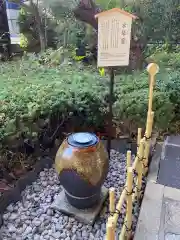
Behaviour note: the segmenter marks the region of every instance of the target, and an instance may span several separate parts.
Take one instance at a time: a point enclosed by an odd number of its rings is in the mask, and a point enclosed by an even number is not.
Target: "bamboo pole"
[[[144,139],[145,138],[141,139],[139,149],[138,147],[138,151],[134,161],[132,165],[133,170],[136,170],[138,166],[139,158],[139,157],[141,154],[142,149],[144,145]],[[143,146],[142,144],[143,141]],[[141,145],[141,149],[140,147]]]
[[[148,112],[151,112],[152,111],[153,97],[153,93],[155,81],[155,76],[159,71],[159,67],[158,65],[154,63],[150,63],[147,67],[147,70],[149,74],[150,83],[149,84],[149,95],[148,108]]]
[[[137,169],[138,176],[137,177],[135,192],[133,195],[133,199],[134,201],[135,197],[139,198],[141,194],[140,190],[142,185],[143,168],[143,164],[144,152],[144,139],[145,138],[141,139],[138,153],[137,158],[138,158]]]
[[[123,204],[126,199],[126,192],[125,188],[122,192],[118,202],[116,206],[117,212],[116,211],[113,217],[114,226],[116,227],[119,214],[117,213],[120,212],[121,209]],[[132,167],[132,171],[137,168],[138,158],[136,157]],[[127,156],[129,159],[130,153],[131,151],[128,151],[127,154],[129,156]],[[126,161],[128,162],[127,165],[129,165],[129,160]],[[127,186],[127,182],[126,185],[124,186]]]
[[[119,237],[119,240],[124,240],[125,236],[128,240],[129,238],[131,233],[130,230],[132,226],[132,203],[133,205],[132,198],[133,181],[133,171],[132,167],[129,167],[128,171],[127,184],[127,190],[126,194],[127,200],[127,209],[125,222],[122,229],[121,233]]]
[[[126,191],[124,188],[123,190],[120,197],[118,202],[116,206],[117,212],[116,211],[113,217],[114,228],[115,227],[116,227],[119,214],[118,211],[119,213],[121,209],[125,199],[126,199]]]
[[[109,217],[108,220],[106,227],[106,240],[115,240],[115,229],[113,224],[113,220],[112,217]]]
[[[148,163],[150,150],[151,140],[152,129],[154,116],[154,112],[151,112],[151,114],[147,122],[147,128],[145,134],[145,142],[144,157],[144,165],[143,174],[146,175],[148,168]]]
[[[137,152],[140,144],[140,141],[142,137],[142,128],[138,128],[137,142]]]
[[[133,170],[136,170],[137,169],[138,161],[138,160],[137,156],[136,156],[134,161],[132,165]],[[139,150],[138,151],[139,153]]]
[[[115,211],[115,188],[110,188],[109,191],[109,208],[110,214],[113,214]]]
[[[134,193],[132,197],[131,195],[132,202],[134,201],[135,197],[135,196],[140,197],[140,192],[137,190],[141,189],[142,184],[143,164],[148,164],[148,160],[150,147],[150,137],[152,133],[152,129],[154,117],[154,112],[152,112],[153,97],[153,93],[155,80],[155,76],[158,72],[159,71],[159,67],[156,63],[152,63],[148,65],[147,70],[149,74],[150,83],[149,86],[149,92],[148,109],[146,125],[146,133],[145,138],[141,139],[142,130],[140,128],[138,129],[137,146],[139,146],[137,150],[137,155],[132,165],[132,171],[137,170],[138,174],[138,176],[136,184],[137,185],[135,195]],[[126,199],[127,198],[126,189],[124,188],[122,192],[118,202],[116,206],[116,210],[117,210],[111,218],[112,220],[110,224],[110,229],[112,225],[113,226],[115,231],[120,210],[121,210],[123,203]],[[129,168],[131,155],[129,150],[129,153],[127,153],[127,168]],[[122,235],[124,230],[126,230],[125,225],[122,230]],[[121,234],[119,239],[124,240],[124,238],[121,238]],[[144,162],[143,162],[142,158],[145,158]],[[127,201],[127,209],[128,207],[128,199]],[[126,218],[126,222],[128,218],[128,216],[127,215]],[[126,187],[128,186],[126,182]],[[112,204],[112,202],[114,201],[110,200]],[[130,208],[130,203],[129,205],[129,210]],[[132,215],[131,213],[131,217],[132,219]],[[107,231],[108,233],[108,229],[107,227]],[[112,205],[111,208],[113,208]],[[130,224],[130,219],[129,222]]]
[[[128,169],[131,165],[131,151],[129,149],[127,152],[127,160],[126,158],[127,162],[126,167],[128,173]]]

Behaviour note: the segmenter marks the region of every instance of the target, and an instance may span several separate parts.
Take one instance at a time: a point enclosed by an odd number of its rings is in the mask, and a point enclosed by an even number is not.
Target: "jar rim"
[[[85,148],[90,147],[95,145],[99,142],[99,138],[93,133],[87,132],[76,132],[78,133],[73,133],[68,136],[67,141],[69,145],[79,148]]]

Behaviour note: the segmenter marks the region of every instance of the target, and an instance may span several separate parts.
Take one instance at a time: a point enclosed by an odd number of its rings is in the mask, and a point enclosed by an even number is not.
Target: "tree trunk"
[[[30,0],[30,7],[32,8],[32,12],[34,15],[36,22],[37,27],[39,34],[40,45],[41,51],[44,51],[46,48],[46,42],[45,31],[43,26],[41,17],[39,13],[38,4],[37,2],[37,6],[34,2],[33,4],[33,0]]]
[[[82,0],[79,5],[75,8],[73,12],[74,12],[75,17],[79,20],[91,25],[93,28],[97,30],[98,28],[98,23],[96,19],[95,20],[95,15],[100,12],[101,12],[101,9],[95,4],[93,0]]]

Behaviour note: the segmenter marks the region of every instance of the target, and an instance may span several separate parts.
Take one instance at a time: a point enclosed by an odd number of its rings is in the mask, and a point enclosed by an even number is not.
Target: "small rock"
[[[7,213],[3,215],[3,218],[5,221],[9,219],[10,215],[10,213]]]
[[[76,235],[73,235],[71,239],[72,240],[77,240],[77,239]]]
[[[47,187],[48,183],[45,181],[43,181],[42,184],[43,187]]]
[[[34,238],[33,240],[40,240],[40,235],[36,234],[35,233]]]
[[[31,233],[32,231],[32,227],[30,226],[28,226],[25,231],[24,234],[25,235],[27,235]]]
[[[53,235],[54,238],[58,239],[63,236],[61,234],[59,231],[57,233],[56,231]]]
[[[13,212],[14,210],[13,205],[11,203],[7,208],[8,213],[9,212]]]
[[[40,174],[40,177],[45,177],[46,176],[45,172],[41,171],[43,172],[40,172],[39,176]]]
[[[82,232],[82,236],[83,238],[87,238],[88,236],[88,235],[87,231],[83,230]]]
[[[71,240],[71,238],[70,237],[66,237],[65,240]]]
[[[60,235],[60,239],[65,239],[66,237],[66,235],[63,231]]]
[[[9,218],[9,220],[13,221],[17,219],[19,216],[17,214],[13,213],[12,213]]]
[[[9,233],[12,233],[16,232],[16,229],[14,225],[10,224],[8,227],[9,229]]]
[[[60,224],[58,222],[55,226],[56,231],[61,231],[63,228],[64,227]]]
[[[39,227],[41,225],[41,221],[39,220],[35,220],[34,222],[33,220],[33,225],[37,227]]]
[[[49,216],[53,216],[54,214],[52,209],[48,209],[47,212],[48,217]]]

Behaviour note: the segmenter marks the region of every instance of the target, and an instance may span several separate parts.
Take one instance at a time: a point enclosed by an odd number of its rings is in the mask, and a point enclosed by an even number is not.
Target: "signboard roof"
[[[115,8],[105,11],[99,13],[95,15],[95,18],[98,18],[102,16],[107,16],[105,15],[111,14],[115,12],[117,12],[124,15],[129,17],[133,19],[138,19],[138,17],[130,13],[119,8]]]

